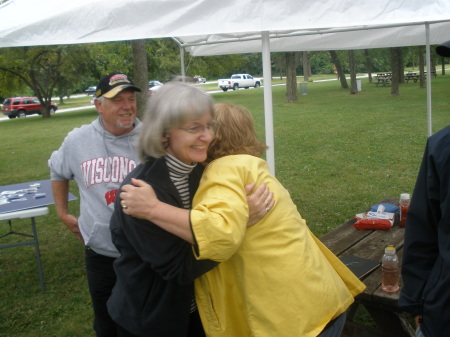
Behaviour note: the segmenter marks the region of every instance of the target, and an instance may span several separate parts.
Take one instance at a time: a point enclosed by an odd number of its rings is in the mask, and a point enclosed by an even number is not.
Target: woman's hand
[[[163,229],[179,237],[192,244],[195,242],[194,237],[191,230],[189,216],[189,210],[175,207],[159,201],[152,187],[144,181],[132,178],[131,185],[126,185],[122,186],[122,191],[119,196],[121,199],[120,203],[125,214],[152,222]]]
[[[255,182],[245,186],[247,201],[249,208],[249,217],[248,221],[247,226],[251,226],[255,224],[262,219],[270,210],[274,206],[275,200],[273,200],[273,194],[264,183],[259,186],[252,194],[252,192],[256,184]]]
[[[152,222],[152,212],[154,208],[158,206],[159,202],[153,189],[150,185],[145,182],[141,180],[132,178],[131,183],[133,185],[126,185],[122,186],[120,195],[119,196],[121,200],[120,203],[125,214],[130,215],[137,218],[144,219]]]

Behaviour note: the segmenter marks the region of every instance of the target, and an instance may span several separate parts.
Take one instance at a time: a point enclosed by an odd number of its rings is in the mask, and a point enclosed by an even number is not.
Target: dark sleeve
[[[194,255],[192,249],[192,245],[172,234],[163,230],[156,225],[148,221],[138,219],[124,214],[119,204],[121,198],[117,198],[114,213],[111,219],[111,227],[113,234],[113,240],[119,251],[131,250],[133,254],[137,254],[140,259],[147,263],[165,280],[172,280],[180,284],[187,284],[191,283],[198,277],[215,267],[218,263],[208,260],[197,260]]]
[[[438,170],[436,166],[436,159],[430,148],[430,141],[428,141],[424,154],[407,216],[403,261],[402,266],[402,276],[404,284],[399,301],[399,305],[403,310],[408,312],[415,316],[421,314],[423,293],[434,265],[438,258],[438,225],[441,219],[440,198],[440,179]]]

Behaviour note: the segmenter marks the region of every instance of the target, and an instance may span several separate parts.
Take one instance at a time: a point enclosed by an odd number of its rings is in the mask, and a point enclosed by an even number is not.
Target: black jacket
[[[420,328],[426,337],[441,337],[450,336],[450,193],[450,126],[447,127],[433,135],[428,140],[407,216],[402,272],[404,284],[399,301],[399,307],[415,316],[420,314],[424,317]]]
[[[215,267],[218,263],[207,260],[197,261],[194,256],[191,244],[161,229],[153,223],[135,218],[124,214],[120,205],[120,198],[116,197],[115,211],[111,219],[110,226],[113,241],[121,255],[114,263],[117,279],[112,295],[108,302],[108,309],[112,318],[121,326],[135,335],[153,337],[185,337],[190,315],[190,308],[194,293],[193,282],[195,278]],[[164,158],[159,158],[140,165],[126,177],[123,184],[129,184],[132,177],[146,181],[153,187],[159,200],[178,207],[182,207],[182,202],[176,189],[170,179],[168,169]],[[203,168],[198,164],[190,175],[189,179],[191,199],[197,190]]]

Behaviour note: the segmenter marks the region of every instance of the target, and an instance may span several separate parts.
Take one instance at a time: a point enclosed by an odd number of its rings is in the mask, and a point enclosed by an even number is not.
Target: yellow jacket
[[[203,325],[208,337],[291,337],[315,337],[321,332],[328,322],[345,311],[353,301],[353,297],[362,292],[365,287],[309,230],[293,203],[287,190],[270,174],[267,164],[264,160],[248,155],[234,155],[215,160],[207,166],[193,201],[194,206],[190,216],[193,231],[198,245],[196,254],[199,259],[210,259],[222,262],[218,266],[195,281],[196,298]],[[248,210],[244,185],[252,182],[265,183],[274,194],[276,204],[265,217],[254,226],[247,228]]]

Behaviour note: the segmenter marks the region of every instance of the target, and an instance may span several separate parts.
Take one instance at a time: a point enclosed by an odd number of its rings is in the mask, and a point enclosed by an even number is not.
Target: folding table
[[[0,186],[0,221],[7,221],[9,226],[9,232],[0,236],[0,240],[7,236],[14,235],[30,238],[28,241],[0,244],[0,250],[8,248],[30,245],[34,245],[36,253],[36,257],[39,275],[39,281],[42,292],[45,292],[45,285],[42,266],[40,256],[39,244],[35,218],[49,214],[48,205],[54,204],[50,180],[42,180],[10,185]],[[30,219],[32,234],[16,232],[13,229],[12,219]],[[69,193],[69,200],[75,200],[76,198],[73,194]]]

